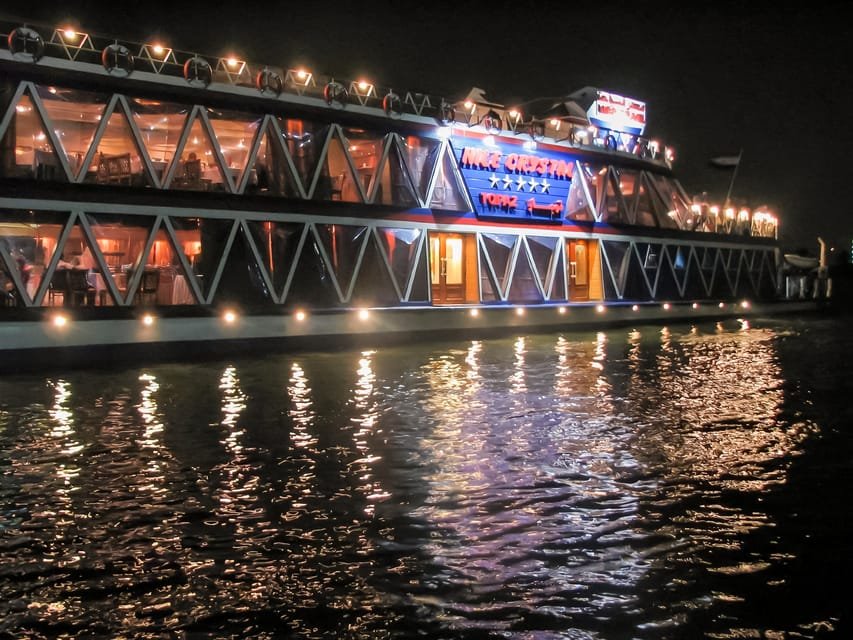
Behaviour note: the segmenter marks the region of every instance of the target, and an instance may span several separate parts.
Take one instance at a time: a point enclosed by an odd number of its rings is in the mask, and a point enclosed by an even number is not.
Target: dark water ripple
[[[851,344],[845,318],[608,331],[596,334],[542,335],[327,354],[281,355],[225,362],[0,378],[0,637],[467,638],[811,638],[847,635],[851,612],[853,445]]]

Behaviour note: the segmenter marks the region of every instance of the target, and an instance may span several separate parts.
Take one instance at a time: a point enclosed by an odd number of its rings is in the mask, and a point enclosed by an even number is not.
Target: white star
[[[523,191],[525,186],[527,182],[523,176],[519,176],[517,183],[518,191]]]
[[[542,189],[542,193],[549,193],[550,183],[544,178],[543,178],[540,184],[540,185]]]
[[[508,190],[511,189],[512,182],[513,182],[509,175],[505,175],[503,179],[504,187],[504,188]]]
[[[531,178],[529,181],[530,189],[531,187],[531,192],[535,192],[536,186],[537,188],[538,184],[535,178]]]
[[[495,175],[497,174],[492,173],[491,177],[489,178],[491,185],[492,189],[493,187],[494,189],[499,181],[499,178]]]

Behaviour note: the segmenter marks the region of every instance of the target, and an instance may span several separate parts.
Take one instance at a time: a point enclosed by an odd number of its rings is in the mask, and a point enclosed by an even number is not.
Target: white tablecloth
[[[174,277],[172,293],[172,305],[187,305],[196,304],[186,279],[186,276],[178,274]]]

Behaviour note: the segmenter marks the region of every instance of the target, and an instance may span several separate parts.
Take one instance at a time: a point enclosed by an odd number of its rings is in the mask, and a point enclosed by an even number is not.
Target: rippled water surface
[[[278,354],[260,358],[0,378],[0,637],[469,638],[811,638],[849,634],[853,604],[853,341],[846,318],[809,319],[539,335],[320,354]]]

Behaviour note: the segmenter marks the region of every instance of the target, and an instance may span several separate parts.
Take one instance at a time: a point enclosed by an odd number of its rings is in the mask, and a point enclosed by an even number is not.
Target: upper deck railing
[[[136,72],[145,72],[167,77],[184,79],[190,86],[202,88],[217,84],[243,88],[269,98],[301,96],[323,100],[329,107],[344,108],[349,105],[378,109],[392,119],[407,115],[434,119],[440,125],[458,124],[470,127],[482,126],[488,133],[516,135],[572,147],[623,154],[670,167],[674,159],[674,150],[650,138],[598,127],[565,117],[535,117],[518,109],[468,100],[450,101],[438,95],[382,87],[366,79],[346,80],[318,73],[303,67],[287,67],[250,62],[236,55],[215,56],[176,49],[158,41],[142,43],[89,33],[77,27],[55,27],[0,18],[2,43],[17,61],[39,62],[45,57],[103,66],[111,76],[126,77]]]

